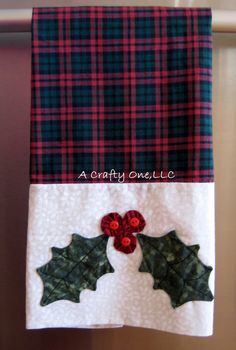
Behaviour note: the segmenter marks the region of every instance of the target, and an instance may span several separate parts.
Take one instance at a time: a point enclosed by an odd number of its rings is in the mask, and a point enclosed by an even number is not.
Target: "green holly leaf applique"
[[[189,301],[199,300],[204,301],[213,301],[213,296],[208,286],[208,282],[212,267],[204,265],[199,259],[198,256],[199,245],[186,246],[177,236],[175,231],[172,231],[161,237],[152,237],[141,234],[136,235],[142,249],[143,257],[139,270],[141,272],[147,272],[151,274],[154,279],[153,289],[162,289],[170,296],[172,308],[175,308]]]
[[[52,259],[46,264],[38,268],[37,271],[43,281],[44,287],[43,295],[40,304],[42,307],[58,300],[69,300],[75,302],[80,302],[80,294],[82,290],[87,289],[95,290],[97,281],[103,274],[114,272],[114,270],[108,260],[106,253],[107,242],[109,237],[105,235],[100,235],[94,238],[85,238],[77,234],[73,234],[71,243],[66,248],[52,248]]]

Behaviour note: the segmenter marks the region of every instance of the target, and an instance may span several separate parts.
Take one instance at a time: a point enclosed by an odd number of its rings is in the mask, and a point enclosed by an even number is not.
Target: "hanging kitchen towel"
[[[30,179],[27,260],[27,328],[68,327],[83,328],[133,326],[150,328],[182,334],[204,336],[211,335],[213,330],[214,258],[214,189],[212,143],[212,56],[211,9],[201,8],[81,6],[58,8],[34,8],[32,24],[32,82]]]

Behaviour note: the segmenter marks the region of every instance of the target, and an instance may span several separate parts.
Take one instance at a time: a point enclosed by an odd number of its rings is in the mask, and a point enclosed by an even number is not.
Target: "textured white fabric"
[[[151,274],[138,272],[142,257],[141,249],[138,245],[133,254],[126,255],[114,249],[113,244],[113,238],[109,238],[107,252],[110,262],[115,269],[114,273],[104,275],[98,281],[96,291],[84,290],[81,294],[81,303],[75,303],[68,301],[57,301],[46,306],[39,306],[43,291],[43,284],[35,269],[51,260],[51,247],[65,247],[70,243],[72,233],[77,233],[86,237],[93,237],[102,233],[100,227],[101,218],[110,212],[116,211],[122,215],[129,210],[138,210],[144,217],[146,221],[146,226],[142,233],[152,236],[161,236],[175,229],[180,239],[187,245],[200,244],[199,258],[206,264],[213,267],[209,282],[210,288],[214,295],[215,242],[214,237],[214,183],[145,183],[115,184],[30,184],[28,231],[27,262],[27,328],[64,327],[115,327],[126,325],[150,328],[188,335],[205,336],[211,335],[213,331],[213,302],[199,301],[189,302],[175,309],[171,306],[169,297],[163,290],[153,290],[153,280]]]

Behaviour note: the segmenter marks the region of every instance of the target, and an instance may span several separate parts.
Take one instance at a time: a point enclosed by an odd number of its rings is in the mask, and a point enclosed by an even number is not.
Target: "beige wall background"
[[[141,350],[201,350],[231,350],[236,349],[236,220],[235,202],[236,194],[236,34],[213,34],[213,103],[214,149],[216,184],[216,283],[214,336],[206,338],[189,337],[139,328],[126,327],[119,329],[95,330],[65,329],[54,329],[31,331],[25,331],[25,268],[28,197],[30,99],[30,62],[31,58],[30,45],[30,33],[21,34],[0,34],[0,156],[0,221],[1,225],[0,246],[0,350],[7,350],[63,350],[81,349],[92,350],[126,350],[130,349]],[[0,0],[0,9],[39,6],[107,5],[204,6],[220,9],[236,9],[236,0],[162,1],[147,0],[143,1],[133,0],[128,1],[114,0],[94,1],[44,0],[40,1],[26,0]]]

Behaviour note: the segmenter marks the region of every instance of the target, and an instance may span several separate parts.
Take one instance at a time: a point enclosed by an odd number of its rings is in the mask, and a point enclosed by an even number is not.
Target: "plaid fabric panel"
[[[31,126],[31,183],[66,183],[111,181],[111,178],[95,177],[99,173],[106,174],[112,170],[124,173],[126,181],[145,181],[140,174],[151,174],[148,181],[209,182],[213,181],[212,128],[212,55],[211,10],[203,8],[181,8],[114,6],[83,6],[79,7],[49,8],[34,8],[32,27],[32,83]],[[174,178],[159,179],[161,172],[164,178],[168,172],[174,172]],[[87,176],[78,179],[81,173]]]

